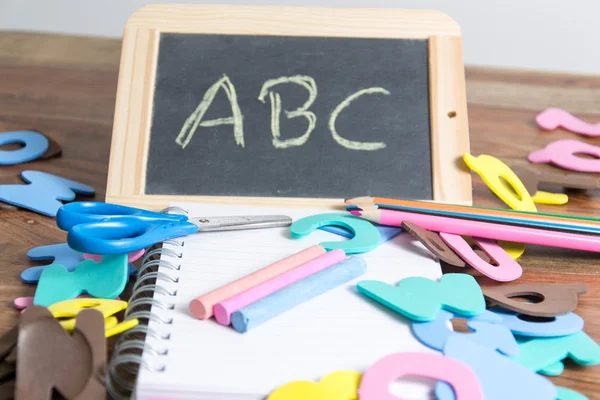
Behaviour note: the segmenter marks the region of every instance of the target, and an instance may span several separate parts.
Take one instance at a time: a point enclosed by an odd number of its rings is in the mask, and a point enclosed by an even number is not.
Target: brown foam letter
[[[15,392],[15,400],[26,399],[51,399],[54,391],[58,392],[68,400],[79,399],[105,399],[106,393],[99,376],[104,369],[106,361],[106,344],[104,334],[104,317],[98,310],[83,310],[77,317],[75,331],[70,336],[45,307],[31,306],[21,315],[17,347],[17,376]]]
[[[409,232],[417,239],[432,253],[438,258],[451,265],[458,267],[465,267],[466,265],[464,261],[442,240],[438,233],[427,230],[414,223],[403,221],[402,224],[402,228]]]
[[[15,325],[0,338],[0,400],[11,399],[14,397],[14,390],[16,367],[16,347],[18,335],[18,325]]]
[[[587,287],[583,284],[578,283],[574,284],[534,284],[504,285],[482,289],[485,298],[492,302],[500,304],[504,308],[527,315],[542,317],[551,317],[568,313],[575,309],[578,301],[578,296],[587,292]],[[511,297],[528,296],[538,297],[543,300],[538,303],[526,303],[511,299]]]

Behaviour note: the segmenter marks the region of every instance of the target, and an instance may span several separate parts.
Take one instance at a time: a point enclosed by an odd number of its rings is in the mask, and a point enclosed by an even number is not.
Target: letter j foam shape
[[[411,277],[401,280],[396,287],[380,281],[360,281],[357,285],[358,291],[369,297],[415,321],[432,321],[436,319],[438,312],[442,309],[458,314],[471,317],[481,314],[485,311],[485,300],[481,289],[473,277],[467,274],[451,274],[444,274],[439,282],[421,277]]]
[[[105,255],[99,263],[92,260],[84,260],[73,272],[69,272],[64,266],[56,264],[46,267],[41,274],[34,298],[34,305],[48,307],[57,302],[76,298],[80,294],[86,293],[94,297],[111,299],[121,294],[125,287],[128,279],[128,254],[120,255]]]

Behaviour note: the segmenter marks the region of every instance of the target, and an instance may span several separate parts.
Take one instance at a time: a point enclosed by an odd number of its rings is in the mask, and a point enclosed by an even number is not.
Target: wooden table
[[[20,172],[27,169],[49,172],[93,186],[97,192],[95,200],[104,201],[106,178],[120,54],[120,40],[4,32],[0,36],[0,132],[31,128],[45,132],[61,144],[64,152],[60,158],[13,166],[0,166],[0,184],[21,183]],[[467,68],[467,89],[472,155],[486,153],[500,158],[511,166],[526,163],[525,158],[529,152],[557,139],[576,138],[600,146],[600,139],[585,139],[563,131],[550,133],[538,130],[535,121],[536,114],[547,107],[561,107],[589,121],[600,121],[600,77],[471,68]],[[57,228],[54,219],[6,205],[0,204],[0,329],[2,333],[16,322],[19,314],[12,306],[14,297],[34,295],[34,285],[23,284],[18,275],[24,268],[37,264],[28,260],[26,252],[33,247],[64,242],[66,234]],[[530,246],[520,260],[525,272],[519,282],[585,282],[588,286],[588,293],[581,297],[576,312],[585,319],[585,332],[600,343],[600,263],[596,254]],[[567,368],[561,376],[552,379],[556,384],[577,390],[593,399],[600,399],[600,366],[581,368],[567,361]],[[591,215],[600,217],[600,198],[598,190],[590,191],[569,191],[570,201],[566,206],[539,206],[540,211]],[[474,174],[475,205],[506,207],[486,187],[478,176]],[[494,284],[485,279],[478,278],[482,285]]]

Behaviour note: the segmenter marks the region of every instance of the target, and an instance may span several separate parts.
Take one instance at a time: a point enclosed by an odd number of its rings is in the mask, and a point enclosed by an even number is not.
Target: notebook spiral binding
[[[156,331],[148,326],[149,321],[163,325],[170,325],[173,320],[151,313],[152,306],[165,310],[173,310],[174,304],[153,298],[155,292],[169,297],[177,295],[177,291],[165,288],[158,282],[163,281],[174,283],[178,282],[178,272],[182,266],[177,261],[183,254],[175,249],[184,248],[184,239],[173,239],[162,242],[162,245],[169,244],[169,248],[161,247],[157,244],[148,250],[141,262],[125,313],[125,320],[137,318],[140,324],[122,333],[115,342],[113,353],[108,364],[105,379],[106,388],[111,398],[116,400],[129,399],[135,388],[135,383],[139,369],[143,368],[155,372],[163,372],[166,366],[159,361],[151,363],[142,359],[142,352],[156,356],[157,360],[168,354],[168,343],[171,334],[167,330]],[[188,210],[178,207],[168,207],[160,212],[186,214]],[[152,337],[156,341],[165,342],[165,347],[157,348],[146,341],[146,337]],[[158,272],[159,268],[168,270],[168,272]]]

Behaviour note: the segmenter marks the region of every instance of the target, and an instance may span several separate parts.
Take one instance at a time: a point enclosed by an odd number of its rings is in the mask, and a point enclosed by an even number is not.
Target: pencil
[[[398,206],[387,206],[363,206],[363,209],[376,208],[387,209],[433,215],[443,216],[462,219],[473,220],[522,226],[556,230],[575,233],[585,233],[589,234],[600,235],[600,226],[576,223],[571,225],[568,220],[564,223],[543,220],[529,219],[525,219],[510,217],[506,217],[483,214],[466,213],[431,209],[426,209]],[[349,205],[346,211],[351,211],[358,208]]]
[[[518,227],[509,225],[459,219],[385,209],[371,209],[351,211],[352,215],[358,216],[378,224],[392,226],[401,226],[403,221],[411,222],[431,231],[460,235],[538,245],[572,249],[595,252],[600,252],[600,237],[592,235],[586,235],[523,227]]]
[[[404,207],[404,209],[413,208],[436,210],[451,212],[458,212],[478,215],[482,215],[529,220],[533,220],[560,223],[568,223],[573,225],[593,227],[600,227],[600,220],[595,218],[557,214],[544,213],[492,208],[446,204],[423,201],[392,199],[376,197],[358,197],[351,199],[347,199],[345,204],[358,206],[360,208],[371,206],[377,206],[381,208],[387,208]]]

